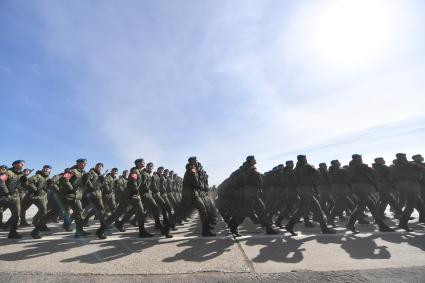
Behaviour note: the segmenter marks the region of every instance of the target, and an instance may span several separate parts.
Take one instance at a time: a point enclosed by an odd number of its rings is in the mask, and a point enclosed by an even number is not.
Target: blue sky
[[[212,182],[218,184],[250,154],[257,156],[259,171],[265,171],[303,152],[313,164],[338,158],[343,162],[348,162],[352,153],[362,153],[368,163],[377,155],[392,160],[396,152],[405,152],[409,155],[424,153],[425,128],[425,1],[364,0],[278,1],[24,1],[2,0],[0,5],[0,90],[3,120],[0,157],[3,163],[9,164],[16,159],[25,159],[29,168],[37,168],[46,163],[52,164],[57,172],[71,165],[80,157],[88,158],[90,167],[97,162],[103,161],[106,167],[129,168],[135,158],[141,157],[182,173],[188,156],[196,155],[208,171]]]

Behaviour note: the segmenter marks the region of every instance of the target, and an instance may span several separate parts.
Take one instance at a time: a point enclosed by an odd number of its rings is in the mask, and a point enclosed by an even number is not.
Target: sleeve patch
[[[138,179],[138,175],[136,173],[132,173],[129,175],[129,179],[130,178],[133,180],[137,180]]]
[[[67,172],[63,174],[63,177],[67,179],[68,181],[72,178],[73,174],[71,172]]]

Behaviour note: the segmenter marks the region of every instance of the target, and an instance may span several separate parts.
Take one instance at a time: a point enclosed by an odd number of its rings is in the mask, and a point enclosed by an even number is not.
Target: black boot
[[[295,221],[294,221],[291,219],[285,227],[286,230],[293,236],[297,236],[297,233],[294,232]]]
[[[96,235],[97,235],[99,239],[105,239],[107,238],[105,234],[104,235],[105,227],[106,226],[101,226],[100,228],[96,230]]]
[[[357,234],[360,233],[358,230],[357,231],[354,225],[354,223],[349,222],[346,227],[348,230],[352,231],[353,234]]]
[[[407,222],[406,218],[403,218],[403,216],[399,223],[398,227],[403,229],[408,232],[412,232],[414,230],[412,229],[408,226],[408,220]]]
[[[161,229],[161,233],[167,238],[173,238],[172,234],[171,236],[170,233],[170,228],[168,224],[164,225]]]
[[[123,223],[119,221],[115,221],[114,225],[120,232],[124,232],[127,230],[123,227]]]
[[[275,235],[280,233],[276,230],[274,229],[272,229],[274,228],[270,225],[267,225],[266,228],[266,234],[271,235]]]
[[[337,227],[337,224],[336,226],[335,222],[333,218],[328,218],[327,223],[328,225],[333,227]]]
[[[22,227],[27,227],[32,226],[25,220],[27,219],[21,219],[19,226]]]
[[[40,239],[42,238],[40,234],[40,228],[42,228],[38,226],[36,227],[32,230],[31,234],[30,234],[33,239]]]
[[[11,231],[8,235],[8,239],[21,239],[22,237],[23,236],[16,231]]]
[[[154,236],[154,235],[147,232],[145,228],[144,223],[140,225],[139,226],[139,237],[142,238],[149,238]]]
[[[205,221],[204,219],[205,223],[203,223],[202,232],[202,236],[205,237],[209,237],[216,236],[216,234],[211,231],[209,225],[209,223]]]
[[[323,223],[319,226],[321,226],[321,230],[322,234],[336,234],[336,230],[333,229],[328,227],[327,226],[325,223]]]
[[[44,225],[40,226],[40,231],[46,232],[50,231],[50,230],[45,223]]]

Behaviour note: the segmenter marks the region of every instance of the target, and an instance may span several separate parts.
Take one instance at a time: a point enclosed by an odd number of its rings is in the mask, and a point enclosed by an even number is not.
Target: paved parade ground
[[[198,218],[194,217],[192,221],[181,226],[171,239],[165,239],[155,230],[156,237],[147,239],[139,239],[137,228],[128,225],[125,234],[114,230],[108,231],[108,240],[98,240],[94,235],[84,239],[75,239],[72,233],[62,231],[61,224],[49,224],[51,232],[43,233],[44,237],[38,241],[30,238],[31,227],[18,229],[25,236],[20,240],[8,240],[6,231],[0,231],[0,282],[21,282],[25,281],[46,282],[103,282],[132,281],[165,282],[169,281],[196,282],[201,281],[208,282],[231,281],[235,282],[276,281],[291,281],[310,282],[314,281],[357,282],[371,281],[376,282],[425,282],[425,227],[413,220],[411,225],[415,232],[408,233],[401,230],[390,233],[377,232],[374,225],[359,225],[360,234],[354,235],[342,228],[338,228],[338,235],[320,235],[320,228],[304,228],[302,223],[296,225],[300,235],[291,238],[283,229],[279,235],[268,236],[264,234],[262,229],[246,220],[242,229],[243,237],[235,239],[226,231],[223,221],[216,226],[217,237],[201,238]],[[28,212],[29,220],[36,210],[33,206]],[[98,225],[93,225],[86,230],[94,232]],[[152,222],[147,230],[153,233]],[[386,221],[395,227],[391,220]],[[4,219],[9,218],[6,211]]]

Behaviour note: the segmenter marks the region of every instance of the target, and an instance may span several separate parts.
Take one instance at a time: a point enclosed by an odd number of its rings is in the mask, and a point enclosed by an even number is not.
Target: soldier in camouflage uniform
[[[356,196],[357,200],[356,207],[349,219],[346,228],[350,230],[354,233],[358,233],[354,225],[357,220],[360,219],[366,207],[368,207],[378,226],[381,232],[391,232],[395,231],[384,223],[377,210],[376,204],[372,196],[375,189],[374,187],[377,182],[377,176],[373,169],[368,166],[367,164],[363,163],[361,155],[354,154],[349,164],[348,175],[351,185],[352,191]]]
[[[420,183],[425,173],[425,167],[422,166],[414,162],[409,162],[404,153],[397,153],[395,164],[391,168],[391,173],[395,186],[399,192],[401,197],[406,200],[406,205],[399,222],[399,227],[404,229],[407,231],[413,231],[408,225],[409,219],[414,209],[417,209],[419,213],[419,222],[425,223],[425,207],[424,202],[420,195],[422,187]]]
[[[330,181],[328,168],[326,163],[320,163],[318,173],[319,173],[315,182],[318,194],[319,194],[319,202],[327,217],[329,217],[331,209],[332,209],[335,204],[332,198],[331,197],[331,185]]]
[[[144,160],[141,158],[135,160],[135,167],[131,168],[129,176],[127,182],[127,186],[122,198],[117,208],[112,215],[105,220],[105,224],[100,227],[96,232],[96,234],[100,239],[104,239],[107,237],[104,233],[108,226],[115,222],[115,226],[119,231],[124,232],[125,230],[123,226],[124,222],[123,221],[119,221],[119,217],[123,215],[127,210],[129,206],[133,209],[137,219],[139,230],[139,237],[153,237],[153,234],[148,233],[145,228],[145,213],[143,205],[141,200],[139,188],[140,188],[142,181],[142,171],[144,167]]]
[[[116,168],[112,168],[110,173],[106,173],[105,180],[103,184],[102,191],[103,202],[105,207],[105,210],[111,214],[115,211],[116,207],[115,188],[117,185],[118,178],[117,180],[118,169]]]
[[[1,201],[0,204],[0,228],[3,228],[4,226],[3,221],[3,217],[4,205],[1,204]],[[9,168],[5,165],[1,165],[0,168],[0,177],[6,173],[8,169]],[[1,183],[1,178],[0,181]]]
[[[8,236],[9,239],[18,239],[22,236],[17,232],[18,222],[19,222],[20,208],[21,205],[20,200],[19,191],[24,189],[20,188],[25,185],[27,181],[27,177],[24,173],[25,161],[23,160],[17,160],[12,163],[12,167],[0,176],[0,205],[10,209],[11,213],[10,224],[10,230]]]
[[[275,222],[275,225],[280,228],[282,228],[282,223],[283,219],[288,218],[292,215],[299,201],[299,197],[296,190],[297,186],[294,170],[294,164],[292,160],[287,160],[282,172],[282,180],[284,188],[284,208]]]
[[[208,220],[207,210],[200,196],[200,185],[199,173],[197,169],[198,163],[196,157],[190,157],[186,166],[186,171],[183,180],[183,184],[182,191],[181,200],[175,214],[175,218],[173,221],[172,226],[174,226],[176,221],[184,219],[188,217],[192,214],[195,209],[198,211],[201,220],[202,226],[202,236],[216,236],[211,230],[210,224]]]
[[[272,224],[268,221],[264,204],[261,198],[263,184],[261,174],[256,171],[256,161],[254,156],[248,156],[241,170],[241,192],[239,201],[241,204],[239,208],[232,217],[230,223],[230,230],[233,235],[237,237],[239,236],[238,227],[244,220],[248,216],[254,211],[258,216],[261,224],[265,229],[267,234],[276,234],[279,232],[272,228]]]
[[[421,154],[416,154],[412,156],[413,162],[414,163],[420,166],[425,167],[425,164],[424,159]],[[420,179],[421,187],[421,199],[424,200],[425,200],[425,176],[423,173],[421,180]]]
[[[33,204],[38,208],[38,213],[33,217],[35,223],[40,217],[44,217],[47,212],[47,200],[48,182],[51,169],[51,165],[45,165],[41,170],[37,171],[35,175],[29,178],[26,184],[26,194],[23,199],[21,205],[21,221],[26,219],[25,211]],[[47,227],[42,227],[46,230]]]
[[[354,205],[349,197],[351,193],[351,189],[349,180],[347,170],[341,167],[341,163],[337,160],[332,160],[329,169],[329,180],[331,184],[331,195],[334,200],[335,204],[330,213],[328,220],[328,225],[336,227],[334,220],[336,216],[339,216],[339,220],[345,220],[342,216],[343,211],[347,211],[351,208],[354,208]]]
[[[83,184],[85,188],[85,192],[88,198],[90,204],[86,208],[88,211],[84,219],[84,224],[87,225],[88,221],[93,215],[97,215],[97,217],[102,223],[104,220],[106,215],[103,200],[103,195],[102,188],[104,187],[105,179],[102,173],[103,167],[103,163],[97,163],[94,168],[91,168],[83,177]]]
[[[336,233],[336,231],[326,226],[326,223],[320,204],[315,196],[314,184],[314,180],[317,178],[318,172],[315,168],[308,163],[305,155],[298,155],[297,158],[298,162],[294,171],[297,184],[297,191],[300,196],[300,200],[299,207],[291,218],[287,225],[286,224],[285,229],[293,235],[297,235],[294,231],[294,227],[301,217],[306,215],[307,212],[311,210],[313,213],[315,218],[320,224],[321,230],[323,234],[331,234]]]
[[[395,214],[395,218],[400,219],[402,214],[402,210],[394,196],[395,190],[396,190],[393,184],[393,179],[391,173],[391,171],[389,167],[385,165],[385,161],[382,157],[374,158],[375,163],[372,166],[376,173],[378,178],[377,188],[379,195],[378,211],[382,218],[386,217],[385,216],[385,211],[388,204],[394,210]]]

